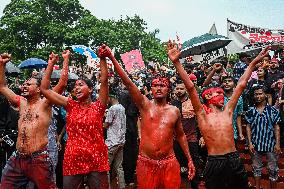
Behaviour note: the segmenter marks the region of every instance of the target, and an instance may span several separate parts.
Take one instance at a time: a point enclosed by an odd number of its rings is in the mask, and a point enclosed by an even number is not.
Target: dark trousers
[[[206,189],[248,189],[248,179],[246,171],[237,151],[223,155],[209,156],[208,157],[204,173],[206,185]]]
[[[26,156],[21,155],[17,152],[14,152],[7,162],[7,163],[2,173],[1,184],[0,189],[12,189],[25,188],[29,181],[32,181],[38,188],[43,189],[55,189],[56,187],[54,179],[53,171],[53,167],[47,151],[40,151],[42,152],[34,153],[31,155],[24,155]]]
[[[198,187],[200,180],[200,176],[202,172],[201,168],[202,164],[202,160],[199,154],[199,149],[198,142],[188,142],[189,149],[191,157],[192,157],[193,163],[195,167],[196,171],[196,173],[194,177],[191,182],[191,187],[194,189],[198,189]],[[186,167],[188,166],[188,162],[186,157],[182,149],[177,141],[174,141],[174,151],[177,159],[180,164],[181,167]]]
[[[123,166],[125,181],[126,184],[133,183],[135,182],[134,176],[136,168],[136,163],[138,156],[138,147],[137,134],[134,134],[130,132],[126,132],[125,140],[126,138],[126,140],[123,151]]]
[[[56,169],[56,183],[58,188],[63,188],[63,163],[65,148],[66,145],[65,142],[62,142],[62,148],[58,153],[58,161]]]
[[[63,177],[63,189],[78,189],[82,187],[83,185],[84,177],[87,177],[87,181],[89,188],[90,189],[109,189],[108,177],[107,172],[91,172],[87,174],[82,174],[66,176]]]

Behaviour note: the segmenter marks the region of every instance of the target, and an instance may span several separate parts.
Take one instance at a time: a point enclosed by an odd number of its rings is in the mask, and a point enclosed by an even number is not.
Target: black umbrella
[[[11,62],[8,62],[6,65],[5,73],[9,76],[13,76],[14,77],[19,75],[20,73],[21,75],[21,70],[15,65]]]
[[[181,51],[181,58],[184,58],[190,55],[198,55],[216,50],[224,47],[228,45],[232,40],[220,35],[214,35],[207,33],[198,37],[195,37],[183,43],[183,47]]]
[[[51,77],[51,79],[55,79],[55,80],[60,78],[61,76],[61,70],[53,70]],[[69,71],[68,76],[68,80],[76,80],[80,77],[76,74],[74,73],[70,73]],[[38,77],[42,78],[42,74]]]

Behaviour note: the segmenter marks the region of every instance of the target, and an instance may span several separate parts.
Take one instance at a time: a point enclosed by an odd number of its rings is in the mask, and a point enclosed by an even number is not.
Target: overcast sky
[[[258,27],[263,27],[273,29],[284,29],[284,23],[282,19],[284,18],[284,0],[217,0],[136,0],[80,0],[81,4],[92,12],[97,18],[106,19],[112,18],[116,19],[124,15],[132,16],[137,14],[147,22],[149,30],[159,29],[160,31],[158,37],[164,41],[175,36],[176,32],[178,33],[182,41],[184,41],[196,36],[201,35],[209,31],[209,30],[214,22],[217,28],[218,34],[226,35],[226,19],[228,18],[233,21],[240,23]],[[1,17],[4,8],[11,0],[1,0],[0,9],[0,15]]]

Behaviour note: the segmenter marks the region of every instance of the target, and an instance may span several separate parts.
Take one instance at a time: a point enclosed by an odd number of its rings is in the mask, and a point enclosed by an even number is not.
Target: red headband
[[[222,88],[218,87],[212,87],[214,88],[210,88],[203,91],[201,96],[202,96],[203,99],[205,99],[205,95],[214,93],[215,92],[219,92],[219,91],[223,93],[224,93],[224,90]]]
[[[151,84],[152,86],[158,84],[160,82],[165,85],[165,86],[169,88],[170,84],[169,80],[167,79],[169,78],[161,77],[157,77],[159,78],[155,78],[153,79]]]

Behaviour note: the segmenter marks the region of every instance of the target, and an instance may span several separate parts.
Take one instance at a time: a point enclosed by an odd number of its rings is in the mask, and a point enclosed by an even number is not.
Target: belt
[[[19,152],[17,149],[15,152],[16,156],[23,157],[33,157],[41,155],[47,155],[49,154],[46,148],[45,148],[41,150],[40,150],[30,153],[25,153]]]

